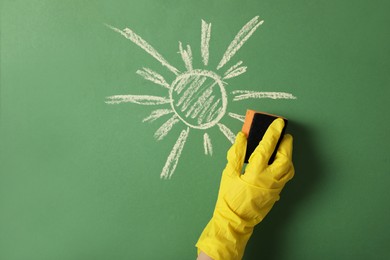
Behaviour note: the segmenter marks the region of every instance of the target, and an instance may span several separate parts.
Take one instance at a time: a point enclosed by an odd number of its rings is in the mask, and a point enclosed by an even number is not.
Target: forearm
[[[213,260],[213,259],[203,252],[200,252],[197,258],[197,260]]]

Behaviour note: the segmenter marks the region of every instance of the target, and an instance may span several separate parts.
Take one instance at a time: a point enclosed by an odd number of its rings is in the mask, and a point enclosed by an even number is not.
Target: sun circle
[[[171,84],[169,93],[171,102],[171,106],[176,114],[184,123],[190,127],[198,129],[206,129],[212,127],[217,124],[224,115],[226,111],[227,103],[227,96],[225,88],[219,75],[211,71],[203,70],[192,70],[179,75]]]

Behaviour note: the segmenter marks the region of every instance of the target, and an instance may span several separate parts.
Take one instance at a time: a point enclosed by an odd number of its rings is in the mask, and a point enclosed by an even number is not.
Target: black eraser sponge
[[[268,164],[271,164],[274,160],[278,148],[282,138],[283,138],[288,121],[287,119],[280,116],[270,114],[262,112],[258,112],[253,110],[248,110],[246,114],[245,121],[243,126],[242,131],[247,137],[247,146],[245,158],[244,162],[247,163],[251,155],[254,151],[262,139],[265,133],[269,126],[275,119],[280,118],[284,119],[285,125],[281,134],[278,142],[272,155],[269,160]]]

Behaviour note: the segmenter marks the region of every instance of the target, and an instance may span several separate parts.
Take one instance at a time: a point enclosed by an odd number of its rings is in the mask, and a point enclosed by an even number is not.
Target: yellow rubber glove
[[[247,243],[253,231],[254,226],[260,222],[267,214],[271,209],[275,202],[279,199],[279,195],[284,186],[294,176],[294,168],[292,162],[292,144],[293,140],[291,135],[285,135],[282,140],[278,149],[274,162],[270,165],[267,164],[275,148],[284,125],[283,119],[276,119],[268,128],[262,140],[250,158],[244,174],[241,174],[245,155],[247,138],[241,131],[237,136],[235,142],[228,152],[227,157],[228,162],[223,172],[217,201],[213,216],[202,233],[196,245],[198,248],[198,252],[203,252],[207,255],[216,260],[226,260],[241,259],[243,255]]]

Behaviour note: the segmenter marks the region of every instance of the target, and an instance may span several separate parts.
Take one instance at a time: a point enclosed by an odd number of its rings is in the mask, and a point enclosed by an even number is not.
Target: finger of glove
[[[288,174],[292,175],[294,174],[294,170],[292,162],[293,141],[293,137],[291,135],[287,134],[283,137],[283,138],[280,144],[274,161],[269,167],[270,170],[273,174],[274,179],[279,180],[283,179],[287,173]],[[292,176],[288,176],[287,180],[292,178]]]
[[[292,160],[293,144],[293,139],[292,135],[288,134],[284,135],[283,139],[282,139],[277,152],[275,160],[278,156],[282,156],[283,155],[289,159],[290,160]]]
[[[232,146],[229,150],[227,154],[227,159],[228,163],[227,164],[227,168],[232,169],[239,174],[241,173],[241,170],[243,166],[245,155],[246,149],[247,139],[244,133],[243,132],[239,132],[236,137],[235,143]]]
[[[249,171],[246,173],[260,174],[257,173],[268,166],[268,162],[274,151],[278,141],[281,133],[284,126],[284,120],[280,118],[274,120],[268,128],[262,139],[249,159],[249,163],[247,167]]]

